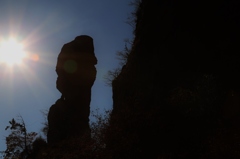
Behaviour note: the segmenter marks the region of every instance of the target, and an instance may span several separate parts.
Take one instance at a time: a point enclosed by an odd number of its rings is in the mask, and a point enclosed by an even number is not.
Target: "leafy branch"
[[[4,159],[17,158],[25,158],[29,155],[32,148],[32,143],[36,137],[37,135],[37,133],[33,132],[28,133],[26,127],[26,125],[21,115],[18,120],[17,122],[14,118],[10,121],[9,122],[10,125],[5,128],[5,130],[10,130],[11,132],[6,138],[6,144],[7,148],[4,153],[5,153],[4,157],[6,158]]]

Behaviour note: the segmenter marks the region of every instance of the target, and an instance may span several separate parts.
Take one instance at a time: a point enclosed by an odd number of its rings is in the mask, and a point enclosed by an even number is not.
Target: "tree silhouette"
[[[124,69],[130,54],[131,50],[131,48],[132,42],[127,39],[123,41],[125,41],[125,46],[123,50],[122,51],[118,51],[116,54],[117,58],[119,61],[119,67],[116,68],[112,70],[109,70],[105,76],[104,77],[106,85],[111,87],[112,86],[112,82],[116,79],[122,70]]]
[[[17,122],[14,118],[10,121],[9,122],[10,126],[8,126],[4,129],[6,130],[10,129],[11,133],[6,137],[6,144],[7,148],[5,151],[5,156],[4,154],[5,159],[12,159],[16,158],[25,159],[30,153],[32,149],[32,144],[34,140],[37,135],[37,133],[33,132],[28,133],[26,127],[25,123],[21,115],[19,118]]]

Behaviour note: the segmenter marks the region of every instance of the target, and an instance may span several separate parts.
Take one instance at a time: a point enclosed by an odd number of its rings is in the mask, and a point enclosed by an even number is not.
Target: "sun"
[[[4,63],[10,66],[17,64],[21,64],[26,55],[26,54],[24,50],[23,45],[15,39],[13,38],[11,38],[5,41],[1,41],[0,44],[0,63]]]

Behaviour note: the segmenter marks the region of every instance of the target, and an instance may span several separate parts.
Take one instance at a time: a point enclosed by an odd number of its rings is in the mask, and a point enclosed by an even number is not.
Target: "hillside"
[[[239,156],[239,127],[238,129],[240,99],[239,92],[239,73],[240,65],[238,55],[239,49],[238,45],[239,29],[239,2],[233,1],[220,1],[216,3],[201,1],[172,1],[142,0],[139,4],[136,13],[136,20],[135,37],[127,63],[123,67],[120,74],[114,79],[112,84],[113,90],[113,110],[110,123],[112,128],[109,132],[109,147],[113,153],[115,158],[219,158],[224,156],[228,158]]]

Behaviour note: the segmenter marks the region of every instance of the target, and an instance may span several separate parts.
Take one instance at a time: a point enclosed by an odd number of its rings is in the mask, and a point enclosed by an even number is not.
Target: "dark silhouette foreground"
[[[136,14],[136,20],[135,37],[128,60],[118,77],[113,80],[113,111],[111,117],[108,144],[109,151],[113,152],[113,158],[185,158],[193,159],[204,158],[240,158],[240,131],[239,127],[240,117],[240,60],[239,56],[240,18],[240,2],[231,0],[215,1],[189,0],[185,1],[169,0],[142,0],[138,7]]]
[[[56,84],[57,89],[62,93],[61,98],[57,100],[55,104],[51,106],[48,116],[49,131],[48,132],[47,139],[49,144],[56,143],[65,139],[73,137],[77,137],[88,134],[90,138],[89,118],[90,110],[91,92],[91,88],[95,80],[96,76],[96,69],[94,65],[98,64],[94,52],[93,40],[91,37],[84,35],[76,37],[73,41],[64,45],[58,57],[57,65],[56,70],[58,76]]]
[[[97,62],[93,49],[92,39],[87,36],[81,36],[64,46],[59,56],[56,71],[58,75],[57,88],[63,95],[50,109],[49,115],[48,149],[41,151],[40,158],[58,158],[129,159],[212,159],[240,158],[240,131],[239,127],[240,117],[240,60],[239,55],[240,2],[231,0],[212,1],[194,0],[181,1],[177,0],[142,0],[136,1],[137,9],[135,14],[135,36],[125,65],[112,81],[113,97],[113,109],[109,119],[97,122],[99,127],[95,125],[97,129],[92,129],[95,135],[91,140],[84,141],[81,137],[85,134],[90,137],[90,131],[88,122],[91,87],[95,79],[96,71],[94,66]]]

